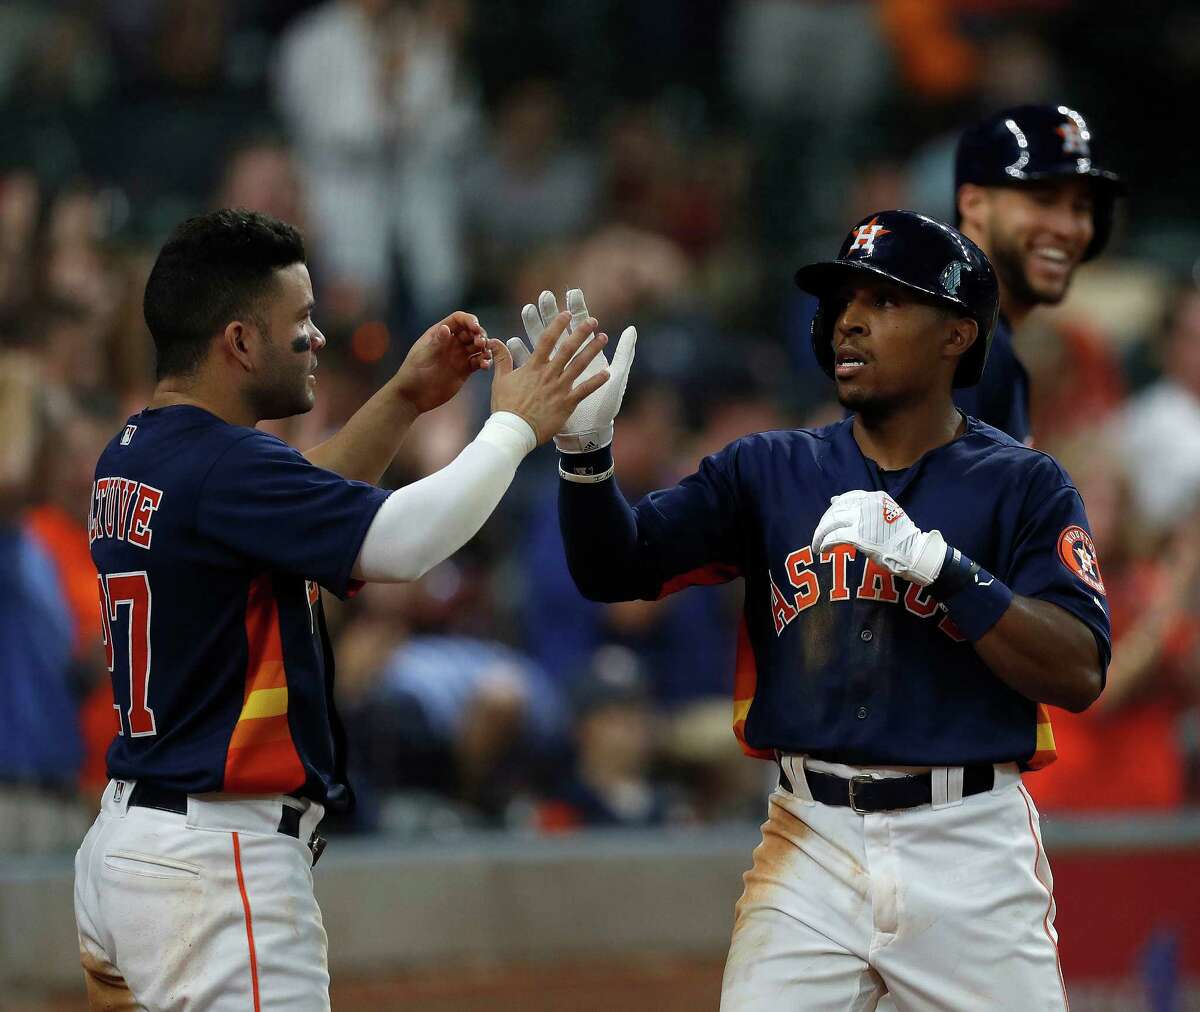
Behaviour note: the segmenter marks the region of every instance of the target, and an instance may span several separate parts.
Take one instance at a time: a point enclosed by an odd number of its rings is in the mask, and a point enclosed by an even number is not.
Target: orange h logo
[[[879,237],[892,231],[877,223],[878,219],[876,215],[867,223],[857,226],[854,230],[855,239],[848,252],[852,253],[861,250],[865,256],[873,253],[874,240]]]
[[[1073,122],[1066,121],[1059,126],[1056,131],[1062,139],[1062,149],[1064,154],[1075,154],[1085,158],[1090,157],[1090,150],[1087,140],[1081,131],[1078,125]]]

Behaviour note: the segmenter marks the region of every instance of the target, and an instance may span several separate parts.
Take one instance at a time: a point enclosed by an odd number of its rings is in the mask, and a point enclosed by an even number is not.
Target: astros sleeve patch
[[[1106,594],[1099,567],[1097,552],[1089,533],[1078,525],[1070,525],[1061,532],[1057,540],[1057,549],[1060,560],[1075,576],[1092,589],[1102,594]]]

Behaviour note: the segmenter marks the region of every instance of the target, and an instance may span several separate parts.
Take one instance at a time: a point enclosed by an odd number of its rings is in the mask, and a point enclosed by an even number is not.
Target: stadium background
[[[1056,717],[1061,761],[1028,780],[1040,803],[1056,873],[1063,961],[1078,1009],[1200,1009],[1200,553],[1194,533],[1200,496],[1200,225],[1195,187],[1184,183],[1197,152],[1188,103],[1200,89],[1200,11],[1183,0],[1141,4],[1135,13],[1065,0],[568,0],[59,0],[9,0],[0,10],[0,544],[8,591],[0,618],[0,1009],[80,1008],[70,908],[70,857],[90,818],[112,722],[83,517],[96,453],[152,388],[152,349],[139,312],[144,276],[165,233],[185,215],[220,205],[253,206],[302,226],[308,238],[325,349],[316,411],[273,429],[302,448],[343,422],[427,326],[455,307],[475,311],[494,337],[519,333],[519,307],[545,288],[581,287],[607,330],[638,324],[640,351],[614,445],[624,488],[634,495],[685,475],[702,456],[748,430],[823,422],[837,411],[806,346],[811,305],[789,282],[796,265],[832,251],[847,225],[869,210],[903,205],[948,219],[955,131],[984,112],[1026,100],[1063,100],[1091,118],[1101,158],[1126,175],[1132,194],[1107,256],[1081,270],[1065,305],[1038,313],[1017,339],[1033,374],[1035,438],[1072,471],[1088,503],[1113,604],[1117,639],[1109,691],[1084,718]],[[473,544],[413,587],[370,588],[348,607],[330,608],[362,809],[338,827],[316,878],[331,937],[335,1007],[449,1009],[714,1008],[725,941],[771,771],[738,755],[727,725],[738,588],[693,589],[665,603],[599,607],[580,602],[565,573],[555,519],[553,457],[545,449],[525,464],[500,510]],[[384,482],[392,488],[439,468],[473,435],[487,407],[487,379],[475,379],[455,403],[420,422]]]

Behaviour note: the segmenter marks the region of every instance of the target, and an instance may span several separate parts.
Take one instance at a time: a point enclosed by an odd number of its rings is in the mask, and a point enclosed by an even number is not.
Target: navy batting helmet
[[[998,314],[999,294],[995,274],[988,258],[976,244],[949,225],[909,210],[891,210],[875,213],[856,225],[843,243],[836,260],[809,264],[795,273],[796,285],[820,299],[812,324],[812,346],[819,364],[832,379],[834,375],[833,331],[839,312],[838,294],[842,286],[856,278],[883,278],[957,311],[977,322],[978,338],[963,357],[954,376],[955,387],[976,385],[982,374]]]
[[[1112,230],[1115,201],[1124,191],[1124,184],[1116,173],[1101,167],[1093,156],[1094,137],[1083,115],[1064,105],[1024,105],[1003,110],[964,131],[957,146],[955,173],[955,193],[965,182],[987,186],[1008,185],[1075,176],[1087,178],[1092,183],[1094,234],[1082,260],[1092,259],[1102,251]]]

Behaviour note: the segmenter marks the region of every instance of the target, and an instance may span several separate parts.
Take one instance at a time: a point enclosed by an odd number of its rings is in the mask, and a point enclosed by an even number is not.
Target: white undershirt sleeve
[[[489,417],[477,437],[446,467],[391,494],[379,508],[366,534],[351,574],[357,579],[378,582],[403,582],[415,580],[463,546],[489,518],[509,486],[521,461],[537,445],[534,431],[524,419],[514,413],[496,412]]]

